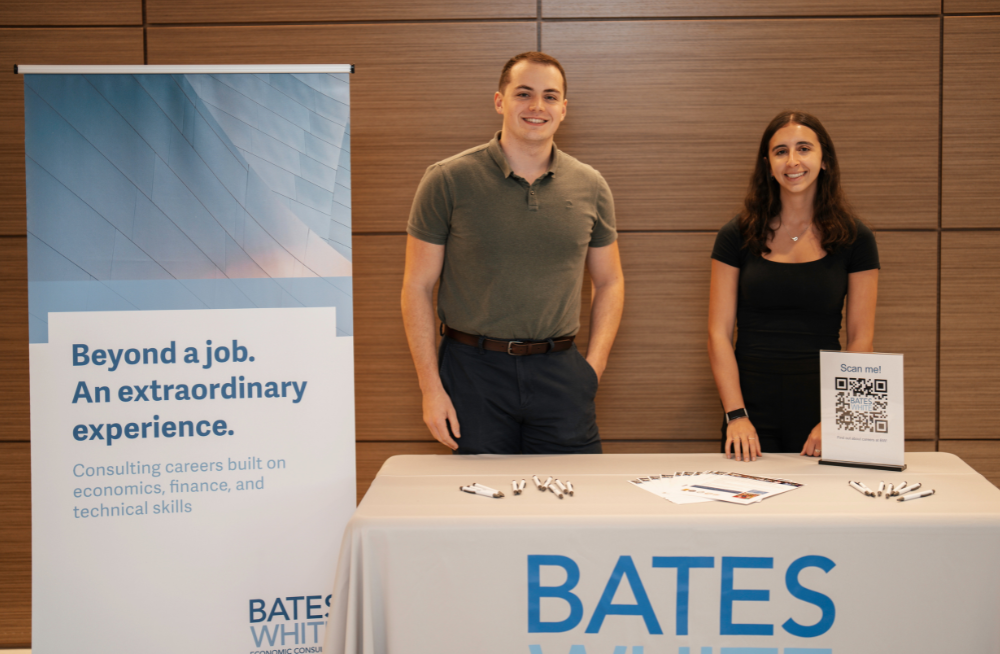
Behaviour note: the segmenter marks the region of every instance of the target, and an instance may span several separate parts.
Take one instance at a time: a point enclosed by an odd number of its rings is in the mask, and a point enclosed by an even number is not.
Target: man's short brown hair
[[[567,88],[566,76],[565,71],[559,61],[553,57],[544,53],[532,51],[519,54],[511,58],[503,67],[499,83],[499,92],[504,93],[506,88],[510,81],[510,72],[514,65],[522,61],[527,61],[540,64],[553,66],[560,72],[563,82],[563,95],[566,96]]]

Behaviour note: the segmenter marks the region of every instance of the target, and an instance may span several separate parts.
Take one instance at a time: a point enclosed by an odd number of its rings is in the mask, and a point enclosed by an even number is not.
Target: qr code
[[[835,409],[835,421],[838,430],[862,432],[887,433],[889,428],[888,411],[888,384],[886,379],[872,379],[837,377],[835,381],[836,396]]]

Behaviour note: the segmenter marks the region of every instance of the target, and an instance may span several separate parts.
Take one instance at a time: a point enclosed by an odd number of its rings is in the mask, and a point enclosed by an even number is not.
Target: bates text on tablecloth
[[[566,555],[545,554],[527,556],[527,630],[529,634],[574,633],[566,646],[571,654],[586,654],[587,646],[579,642],[589,635],[599,635],[606,622],[617,621],[618,630],[627,625],[632,633],[662,636],[688,637],[693,594],[709,594],[718,599],[717,637],[746,637],[746,649],[732,645],[720,647],[720,654],[778,654],[780,647],[774,641],[790,636],[800,639],[818,638],[830,631],[836,621],[836,606],[830,595],[804,585],[799,576],[810,567],[829,574],[837,565],[828,557],[814,554],[802,556],[790,562],[785,571],[765,575],[767,587],[763,587],[761,574],[752,575],[754,587],[746,587],[746,570],[774,571],[775,557],[745,556],[654,556],[648,561],[635,561],[631,555],[620,555],[613,564],[600,597],[588,597],[575,590],[582,578],[581,564]],[[735,617],[739,603],[769,603],[773,588],[811,607],[809,614],[819,616],[812,624],[802,624],[792,616],[774,616],[775,623],[737,621]],[[647,588],[652,583],[660,590],[670,584],[675,590],[674,615],[666,616],[656,611]],[[796,646],[784,647],[785,654],[832,654],[832,649]],[[530,654],[544,654],[554,649],[535,642],[529,646]],[[701,642],[701,654],[713,653],[713,643]],[[591,556],[586,563],[588,571],[598,574],[596,562]],[[619,654],[626,652],[628,644],[620,644],[613,650]],[[631,645],[635,654],[643,652],[643,645]],[[756,615],[768,614],[758,604]],[[690,645],[681,645],[679,651],[686,653]],[[690,644],[690,637],[681,641]]]

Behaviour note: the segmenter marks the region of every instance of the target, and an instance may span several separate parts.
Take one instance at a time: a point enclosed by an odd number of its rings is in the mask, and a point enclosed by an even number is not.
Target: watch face
[[[744,408],[741,408],[728,413],[727,414],[727,422],[729,421],[748,416]]]

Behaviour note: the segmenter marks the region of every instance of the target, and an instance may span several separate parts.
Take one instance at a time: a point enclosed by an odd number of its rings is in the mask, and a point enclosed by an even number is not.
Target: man
[[[600,453],[601,447],[593,400],[620,322],[624,292],[611,192],[599,172],[555,148],[554,135],[567,113],[565,71],[556,59],[536,51],[514,56],[504,67],[494,105],[503,118],[502,129],[490,142],[430,166],[418,188],[409,219],[405,270],[401,302],[405,328],[423,396],[423,419],[435,438],[458,453]],[[593,282],[590,343],[585,360],[571,341],[579,327],[580,297],[585,265]],[[439,354],[434,353],[437,327],[433,311],[433,288],[440,278],[438,309],[443,337]]]

